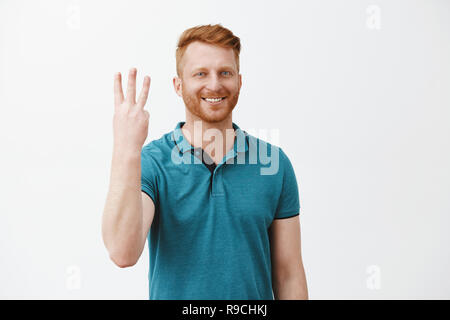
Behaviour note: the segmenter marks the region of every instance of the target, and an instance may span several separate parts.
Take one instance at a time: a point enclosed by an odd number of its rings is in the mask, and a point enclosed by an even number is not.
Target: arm
[[[298,214],[297,216],[284,219],[274,219],[269,231],[271,249],[272,269],[272,283],[275,300],[308,300],[308,294],[306,278],[301,255],[300,224]]]
[[[122,90],[120,73],[116,74],[114,84],[115,102],[114,125],[114,142],[109,189],[102,217],[102,237],[105,245],[113,262],[120,267],[126,267],[134,265],[138,260],[145,245],[146,236],[152,222],[155,208],[151,199],[141,192],[141,150],[148,133],[148,122],[149,114],[143,108],[147,99],[150,82],[150,77],[145,77],[142,91],[137,104],[135,100],[136,69],[132,69],[129,74],[128,81],[127,96],[125,100]]]

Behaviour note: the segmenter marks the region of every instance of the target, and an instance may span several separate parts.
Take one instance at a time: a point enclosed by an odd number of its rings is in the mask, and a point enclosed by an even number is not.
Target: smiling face
[[[175,89],[178,95],[182,97],[188,111],[202,120],[210,123],[220,122],[227,118],[237,104],[242,82],[241,76],[238,72],[233,49],[229,48],[225,48],[196,41],[188,45],[182,59],[181,68],[182,71],[181,78],[175,77],[174,82]]]

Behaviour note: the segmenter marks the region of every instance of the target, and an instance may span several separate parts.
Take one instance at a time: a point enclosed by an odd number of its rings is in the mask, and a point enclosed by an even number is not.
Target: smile
[[[227,98],[226,97],[210,98],[206,98],[202,97],[202,101],[203,100],[207,102],[212,105],[218,104],[222,102],[222,101]]]

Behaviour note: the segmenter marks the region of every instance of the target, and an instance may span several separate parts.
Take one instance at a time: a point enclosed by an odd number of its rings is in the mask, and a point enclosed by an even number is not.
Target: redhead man
[[[148,132],[149,114],[144,108],[149,93],[150,77],[145,75],[142,91],[136,101],[136,68],[129,71],[126,95],[123,95],[121,73],[115,75],[114,145],[109,189],[103,214],[102,229],[103,240],[113,262],[121,268],[134,266],[141,255],[147,239],[149,248],[149,298],[169,300],[237,300],[308,299],[307,284],[301,254],[299,211],[300,207],[298,188],[294,171],[290,161],[282,149],[249,134],[232,121],[232,112],[238,101],[242,80],[239,70],[240,39],[220,24],[198,26],[185,30],[180,37],[176,53],[176,76],[173,80],[174,89],[185,103],[186,120],[177,122],[174,129],[144,146]]]

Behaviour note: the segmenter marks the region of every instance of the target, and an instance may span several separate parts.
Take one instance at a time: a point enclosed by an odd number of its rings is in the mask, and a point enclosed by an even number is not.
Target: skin
[[[122,89],[122,79],[120,73],[115,74],[114,81],[113,153],[111,167],[110,183],[102,218],[102,238],[112,261],[121,268],[133,266],[138,260],[143,250],[148,232],[153,219],[155,208],[151,199],[141,191],[141,150],[148,134],[149,112],[143,109],[148,97],[150,85],[150,77],[146,75],[138,100],[136,100],[136,76],[137,70],[134,68],[129,71],[127,91],[125,96]]]
[[[173,77],[173,83],[175,91],[184,101],[186,108],[186,122],[182,129],[184,136],[195,147],[202,147],[217,165],[223,157],[234,145],[234,131],[232,125],[232,111],[237,104],[243,77],[238,72],[233,50],[229,48],[223,48],[196,41],[190,44],[187,48],[181,61],[182,71],[180,77]],[[214,106],[209,105],[202,97],[227,97],[220,105]],[[217,130],[217,134],[211,143],[208,138],[207,131]],[[202,134],[194,135],[194,129],[195,123],[201,123],[201,130],[195,130]]]
[[[125,98],[122,88],[121,73],[116,73],[114,80],[115,111],[113,124],[114,143],[110,185],[102,219],[102,236],[111,259],[117,265],[123,268],[135,265],[142,253],[154,215],[155,207],[150,197],[140,191],[140,152],[148,133],[149,113],[144,108],[148,95],[150,84],[150,76],[144,77],[143,87],[138,100],[136,100],[136,76],[137,70],[134,68],[129,71],[127,92]],[[232,127],[232,112],[237,103],[243,78],[238,72],[233,50],[198,42],[194,42],[189,45],[183,57],[181,75],[173,79],[174,90],[183,100],[186,107],[186,122],[182,129],[184,135],[194,147],[202,147],[217,164],[234,145],[234,131]],[[275,299],[308,299],[307,284],[301,254],[299,215],[291,218],[274,220],[269,229],[272,265],[272,282]],[[217,97],[228,97],[218,106],[209,106],[201,97]],[[222,135],[223,139],[210,139],[203,134],[212,128]],[[202,135],[193,135],[194,127],[201,122]],[[213,144],[210,153],[208,147]]]
[[[302,260],[301,251],[300,223],[299,216],[283,219],[274,219],[269,230],[269,234],[271,249],[272,271],[272,284],[275,300],[308,300],[308,293],[306,277]]]

